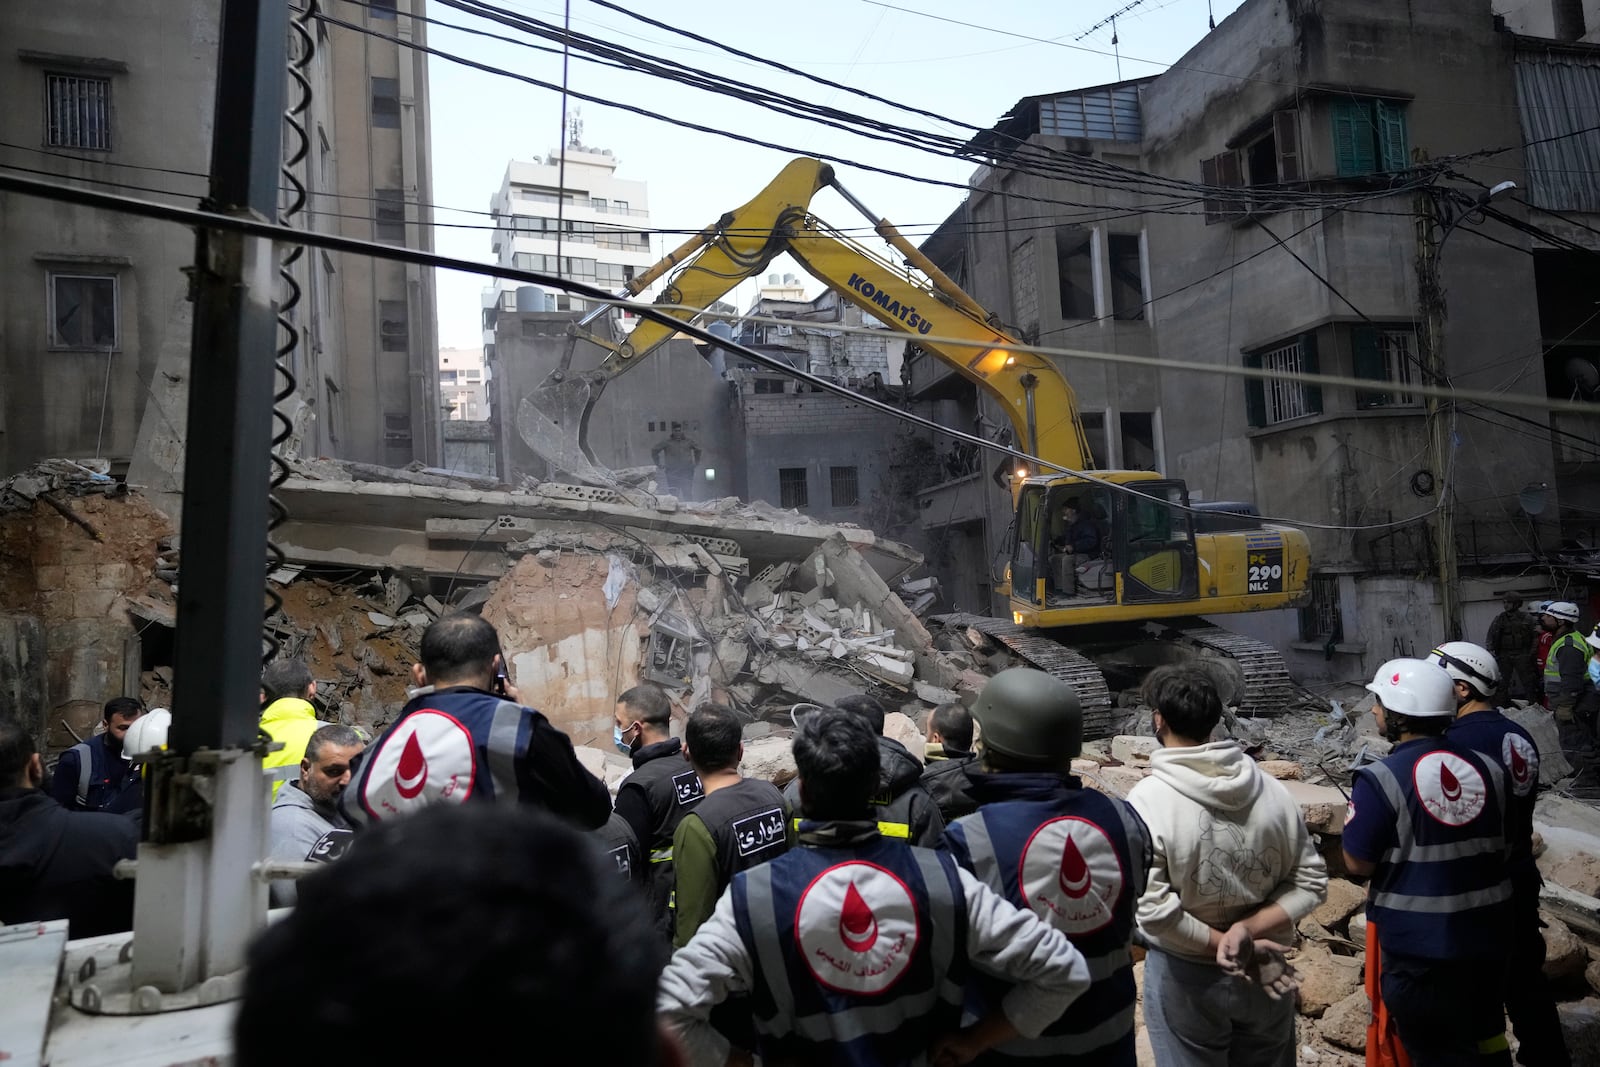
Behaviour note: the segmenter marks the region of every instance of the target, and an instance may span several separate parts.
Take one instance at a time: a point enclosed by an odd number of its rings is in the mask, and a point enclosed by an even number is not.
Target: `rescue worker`
[[[352,834],[337,808],[337,799],[350,780],[352,763],[365,747],[365,737],[354,728],[338,724],[326,724],[314,732],[308,742],[298,778],[289,782],[279,793],[269,813],[269,860],[329,862],[341,856]],[[292,906],[296,901],[296,882],[292,879],[276,879],[269,883],[269,901],[273,907]]]
[[[103,730],[86,741],[78,743],[61,755],[54,770],[49,793],[63,807],[70,811],[91,811],[121,814],[142,814],[142,794],[140,769],[124,756],[123,740],[129,728],[145,711],[142,702],[133,697],[116,697],[106,703],[103,710]]]
[[[1145,824],[1127,803],[1084,788],[1070,772],[1072,760],[1081,753],[1082,717],[1078,696],[1069,684],[1031,668],[1012,668],[991,677],[972,710],[983,729],[979,771],[971,777],[980,808],[946,827],[945,845],[963,867],[997,893],[1064,933],[1086,958],[1094,985],[1036,1039],[1010,1042],[987,1056],[984,1063],[1048,1062],[1064,1066],[1096,1064],[1135,1067],[1134,1020],[1136,992],[1131,951],[1137,901],[1143,893],[1152,857]],[[986,1000],[994,1000],[1005,987],[979,983]]]
[[[1138,923],[1146,945],[1144,1003],[1147,1032],[1160,1067],[1205,1067],[1223,1060],[1238,1067],[1292,1067],[1295,1061],[1295,1008],[1282,983],[1265,972],[1282,966],[1280,947],[1293,943],[1296,924],[1326,898],[1327,869],[1299,808],[1282,784],[1266,775],[1235,739],[1209,740],[1222,717],[1223,704],[1215,680],[1199,666],[1171,665],[1154,669],[1144,683],[1144,697],[1153,709],[1153,727],[1162,748],[1151,755],[1151,774],[1131,790],[1128,800],[1148,828],[1153,854],[1148,884],[1138,906]],[[1249,964],[1259,956],[1274,961],[1271,969]]]
[[[316,684],[307,665],[298,659],[280,659],[265,667],[261,681],[262,710],[260,728],[283,747],[263,757],[263,769],[296,768],[304,758],[306,746],[312,734],[323,725],[310,702],[316,694]],[[275,801],[284,779],[279,777],[272,782],[272,795]]]
[[[520,704],[520,695],[505,677],[498,636],[491,624],[471,612],[457,612],[437,618],[422,634],[419,663],[412,666],[412,679],[421,692],[406,703],[399,716],[357,759],[350,783],[340,796],[339,811],[358,830],[375,822],[412,814],[434,803],[500,802],[538,806],[587,830],[604,825],[611,809],[606,786],[578,761],[570,739],[536,710]]]
[[[872,696],[865,694],[852,694],[838,700],[836,708],[859,715],[878,736],[880,763],[880,783],[873,799],[874,814],[884,834],[904,838],[917,845],[930,848],[937,847],[942,837],[944,820],[929,790],[921,783],[922,765],[901,743],[883,735],[886,714],[882,704]],[[800,811],[799,781],[795,780],[785,787],[784,796],[791,811]]]
[[[1012,905],[956,865],[950,854],[921,849],[880,833],[871,807],[879,776],[877,739],[861,715],[824,708],[800,720],[793,748],[801,783],[802,813],[797,846],[781,857],[736,875],[710,918],[675,955],[661,976],[657,1008],[683,1040],[691,1063],[727,1063],[728,1044],[709,1025],[710,1010],[730,996],[750,995],[762,1061],[867,1067],[968,1062],[989,1047],[1018,1036],[1035,1037],[1089,987],[1089,970],[1081,953],[1058,931]],[[960,1031],[964,985],[975,971],[1013,984],[998,1008]]]
[[[1546,703],[1556,721],[1564,754],[1580,774],[1594,756],[1593,739],[1576,714],[1577,704],[1584,694],[1587,683],[1586,669],[1590,656],[1588,644],[1577,631],[1579,612],[1575,602],[1555,601],[1546,606],[1541,617],[1541,625],[1552,637],[1543,671],[1543,683]]]
[[[1497,759],[1505,776],[1507,813],[1506,832],[1514,914],[1505,1008],[1520,1046],[1516,1058],[1527,1067],[1563,1067],[1570,1063],[1554,1002],[1543,971],[1546,951],[1539,918],[1539,895],[1542,882],[1532,851],[1534,800],[1540,774],[1540,755],[1532,737],[1491,703],[1492,695],[1504,688],[1496,659],[1485,649],[1467,642],[1447,642],[1430,652],[1428,659],[1442,667],[1453,681],[1457,718],[1446,727],[1445,738],[1458,747]]]
[[[933,799],[945,823],[977,810],[977,801],[972,798],[969,772],[978,769],[972,749],[974,732],[972,716],[962,704],[954,703],[937,706],[929,715],[926,737],[925,763],[920,782]]]
[[[1534,618],[1523,609],[1523,599],[1515,593],[1506,593],[1503,598],[1504,610],[1495,617],[1488,629],[1485,645],[1495,658],[1502,681],[1500,692],[1493,695],[1503,700],[1515,697],[1530,698],[1537,692],[1537,682],[1533,675],[1535,648],[1538,626]]]
[[[1384,663],[1366,688],[1375,694],[1374,712],[1380,729],[1395,746],[1385,760],[1356,770],[1342,840],[1346,869],[1359,876],[1371,875],[1366,912],[1381,951],[1380,994],[1413,1067],[1511,1063],[1504,1027],[1505,977],[1514,926],[1505,834],[1507,782],[1496,760],[1456,746],[1443,736],[1456,714],[1455,681],[1437,663],[1403,657]]]
[[[675,877],[672,839],[682,817],[700,803],[704,795],[702,782],[683,754],[681,740],[670,735],[671,705],[662,688],[646,683],[631,688],[620,695],[614,709],[614,742],[631,757],[634,769],[621,783],[616,793],[615,810],[632,830],[647,861],[645,879],[652,920],[665,942],[671,942],[674,933],[673,904]]]
[[[619,877],[642,890],[645,883],[645,867],[641,846],[631,827],[621,815],[613,811],[605,824],[594,832]]]
[[[701,781],[705,798],[683,816],[675,831],[672,844],[675,884],[674,947],[682,947],[709,916],[734,874],[780,856],[789,849],[787,809],[781,792],[768,781],[740,777],[739,766],[743,758],[742,723],[730,707],[707,703],[696,709],[685,725],[685,755]]]

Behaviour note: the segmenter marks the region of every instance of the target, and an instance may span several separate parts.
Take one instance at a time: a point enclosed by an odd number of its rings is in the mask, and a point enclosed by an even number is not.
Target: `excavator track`
[[[931,621],[949,626],[970,627],[994,639],[1035,667],[1074,685],[1083,706],[1085,737],[1092,740],[1112,735],[1121,726],[1123,715],[1115,708],[1104,675],[1091,659],[1037,631],[996,618],[960,613],[931,616]],[[1272,717],[1284,712],[1293,698],[1292,683],[1279,653],[1272,646],[1197,619],[1184,619],[1162,630],[1159,639],[1175,641],[1231,661],[1242,671],[1243,689],[1238,701],[1238,713],[1243,717]]]
[[[949,626],[970,627],[1002,644],[1034,667],[1071,684],[1078,694],[1084,717],[1084,738],[1097,739],[1112,736],[1119,728],[1122,716],[1115,707],[1103,675],[1092,660],[1034,630],[1001,619],[964,613],[933,615],[931,620]]]

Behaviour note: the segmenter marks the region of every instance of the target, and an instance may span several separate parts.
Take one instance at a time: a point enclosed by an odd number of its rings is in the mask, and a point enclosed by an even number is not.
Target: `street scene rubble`
[[[795,712],[867,691],[892,709],[884,730],[919,758],[928,715],[938,704],[974,701],[990,675],[1024,660],[974,628],[926,623],[941,604],[937,580],[918,575],[919,554],[858,528],[828,526],[789,511],[726,500],[691,505],[653,492],[648,474],[614,490],[531,482],[514,489],[450,472],[384,469],[323,461],[298,465],[282,492],[297,503],[278,540],[287,560],[268,577],[276,601],[264,618],[280,654],[308,662],[323,719],[379,731],[404,705],[423,630],[444,612],[479,611],[497,627],[514,684],[573,740],[585,765],[614,791],[632,767],[609,743],[615,695],[641,679],[662,685],[672,697],[675,726],[701,701],[728,702],[746,718],[743,774],[784,786],[796,773],[789,746]],[[10,627],[0,677],[14,686],[25,669],[58,678],[48,737],[58,751],[92,732],[97,706],[85,695],[99,678],[135,678],[148,706],[170,702],[181,542],[168,522],[139,495],[86,465],[52,460],[0,484],[0,609]],[[1292,703],[1272,718],[1246,717],[1230,706],[1218,734],[1234,737],[1298,802],[1332,875],[1327,900],[1299,924],[1300,1063],[1363,1063],[1367,1007],[1362,985],[1365,889],[1344,875],[1340,843],[1351,771],[1389,753],[1370,713],[1371,699],[1353,685],[1336,697],[1296,690]],[[1507,712],[1536,737],[1546,792],[1537,809],[1547,963],[1571,1049],[1595,1047],[1600,1025],[1600,812],[1562,792],[1572,779],[1548,713],[1520,704]],[[1121,798],[1149,773],[1150,710],[1131,689],[1114,695],[1119,732],[1088,740],[1074,770],[1090,788]],[[24,617],[44,636],[44,667],[22,663]],[[1139,1063],[1154,1063],[1140,1022]],[[87,658],[80,645],[86,633],[102,654]]]

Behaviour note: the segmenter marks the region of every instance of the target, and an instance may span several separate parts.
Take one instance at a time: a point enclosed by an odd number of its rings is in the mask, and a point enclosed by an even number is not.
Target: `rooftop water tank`
[[[537,286],[526,285],[518,287],[515,291],[515,301],[516,311],[520,313],[535,312],[546,312],[551,310],[549,297],[545,290]]]

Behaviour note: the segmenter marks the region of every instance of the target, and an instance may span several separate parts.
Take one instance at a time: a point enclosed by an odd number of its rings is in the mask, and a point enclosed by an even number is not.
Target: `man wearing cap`
[[[968,772],[979,807],[946,827],[944,844],[961,866],[1020,909],[1029,909],[1067,936],[1087,959],[1094,985],[1038,1037],[1001,1045],[985,1063],[1048,1062],[1066,1067],[1074,1064],[1135,1065],[1134,1016],[1136,993],[1131,952],[1137,902],[1144,890],[1152,854],[1144,822],[1127,803],[1086,788],[1070,772],[1072,760],[1081,753],[1082,717],[1078,696],[1069,684],[1033,668],[1011,668],[991,678],[972,709],[983,730],[978,772]],[[1005,992],[1005,984],[979,982],[979,994],[992,1001]]]
[[[1543,672],[1543,682],[1547,704],[1556,721],[1563,751],[1576,770],[1581,773],[1593,757],[1593,742],[1588,731],[1576,718],[1576,706],[1587,686],[1586,668],[1590,655],[1588,644],[1577,631],[1579,613],[1575,602],[1555,601],[1547,605],[1541,617],[1541,625],[1552,637]]]
[[[1381,998],[1415,1067],[1476,1063],[1511,1064],[1502,1011],[1513,923],[1512,887],[1506,853],[1507,777],[1494,759],[1452,744],[1444,735],[1457,713],[1455,680],[1436,662],[1404,658],[1386,662],[1366,688],[1375,694],[1374,712],[1379,728],[1395,746],[1388,758],[1356,770],[1342,840],[1346,869],[1357,875],[1370,875],[1366,913],[1379,945]]]

